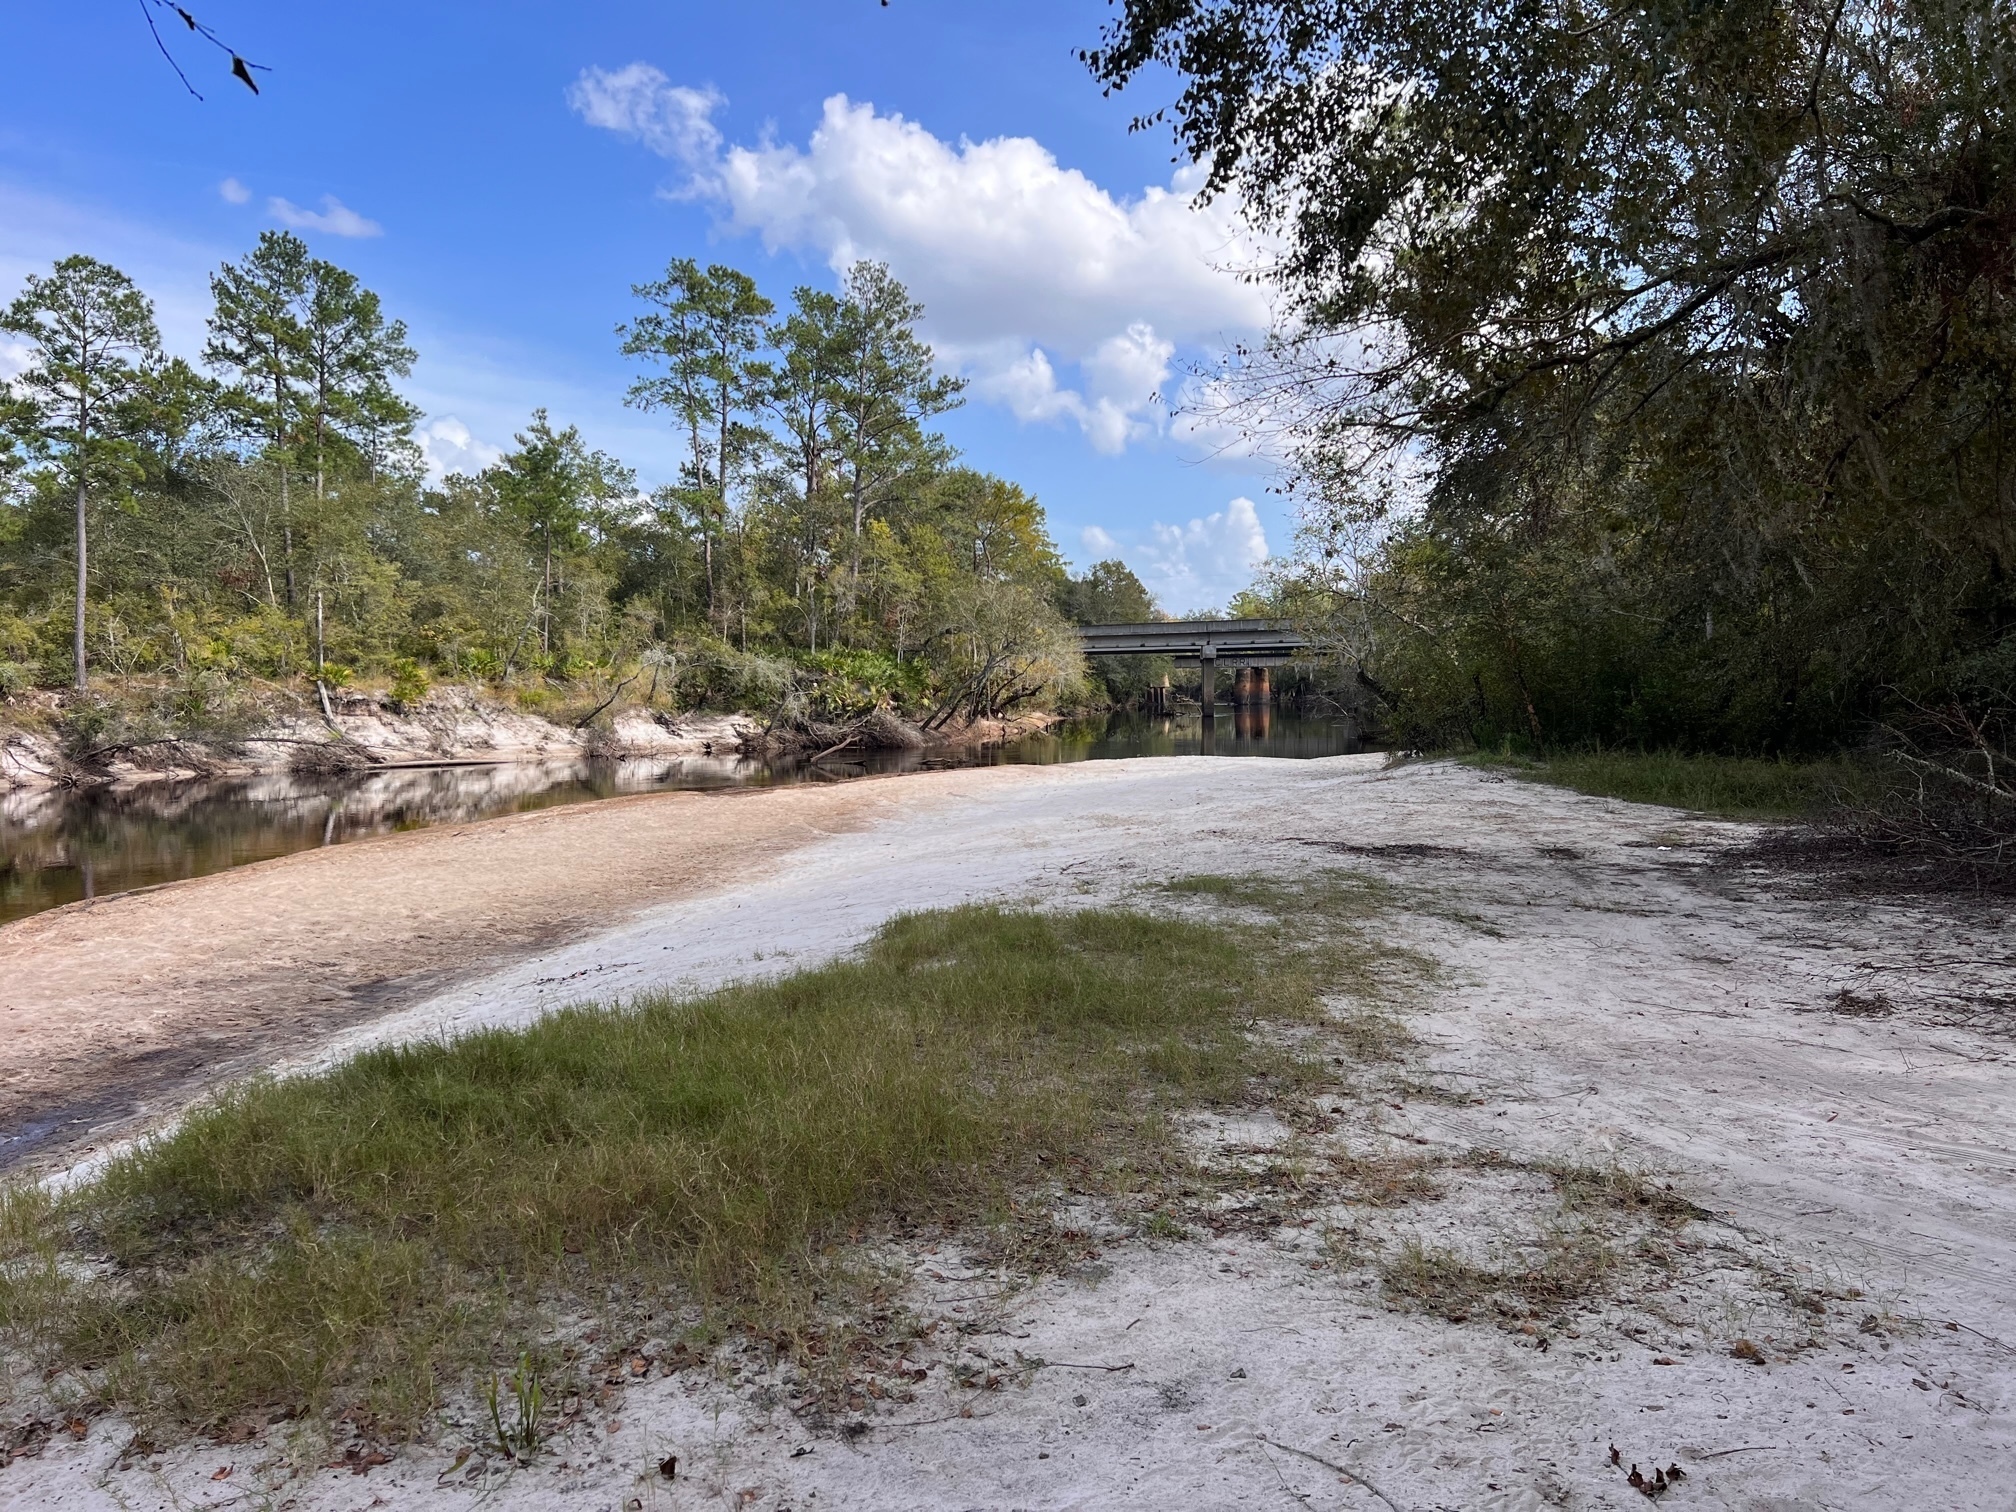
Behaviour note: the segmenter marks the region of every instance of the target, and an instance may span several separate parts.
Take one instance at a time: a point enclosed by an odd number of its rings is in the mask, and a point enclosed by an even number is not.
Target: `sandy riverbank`
[[[836,831],[862,826],[898,805],[931,807],[950,786],[936,775],[909,781],[901,799],[877,781],[754,792],[654,794],[397,834],[282,858],[161,888],[74,904],[0,928],[0,1127],[18,1153],[54,1153],[178,1101],[218,1077],[269,1063],[333,1032],[585,934],[615,928],[642,907],[760,881],[792,852]]]
[[[961,771],[824,789],[624,800],[370,842],[47,916],[0,932],[7,1075],[80,1088],[214,1031],[235,1063],[312,1063],[371,1041],[516,1021],[559,1002],[785,968],[848,948],[894,911],[974,898],[1112,902],[1184,872],[1366,871],[1398,890],[1384,929],[1443,964],[1443,983],[1412,1017],[1420,1059],[1375,1098],[1341,1098],[1320,1137],[1257,1121],[1190,1131],[1208,1156],[1230,1161],[1412,1152],[1444,1161],[1441,1194],[1393,1209],[1319,1193],[1292,1223],[1215,1225],[1177,1244],[1096,1228],[1097,1262],[1026,1290],[946,1256],[913,1256],[907,1305],[946,1324],[915,1403],[867,1405],[849,1436],[807,1426],[752,1352],[717,1372],[642,1373],[527,1471],[437,1485],[456,1446],[409,1450],[362,1481],[339,1469],[289,1480],[280,1443],[186,1450],[115,1469],[121,1438],[109,1422],[0,1474],[0,1507],[256,1505],[565,1508],[1110,1506],[1623,1507],[1642,1504],[1610,1457],[1688,1467],[1673,1506],[2006,1508],[2016,1415],[2016,1163],[2007,1152],[2016,950],[1998,910],[1827,900],[1788,878],[1717,861],[1749,831],[1436,765],[1383,771],[1376,757],[1310,762],[1167,760]],[[1495,1262],[1518,1243],[1535,1198],[1507,1173],[1520,1161],[1623,1165],[1651,1173],[1706,1209],[1661,1276],[1590,1307],[1550,1347],[1486,1315],[1454,1322],[1397,1307],[1351,1250],[1414,1238]],[[1006,1383],[976,1396],[951,1384],[959,1357]],[[1037,1358],[1128,1367],[1111,1372],[1017,1366]],[[675,1451],[685,1467],[675,1484],[654,1469]],[[1754,1333],[1762,1364],[1730,1354]]]

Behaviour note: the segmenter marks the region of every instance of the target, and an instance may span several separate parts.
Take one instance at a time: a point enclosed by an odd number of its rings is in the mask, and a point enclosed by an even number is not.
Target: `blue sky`
[[[409,392],[428,411],[424,441],[437,467],[480,466],[540,404],[656,483],[675,469],[676,446],[663,425],[620,404],[630,373],[611,331],[633,309],[629,289],[681,254],[742,266],[781,304],[801,282],[831,287],[850,257],[884,257],[922,299],[942,365],[970,377],[969,403],[944,426],[972,463],[1024,483],[1046,503],[1060,547],[1078,564],[1117,553],[1177,612],[1221,603],[1250,578],[1258,555],[1288,546],[1289,521],[1262,462],[1244,456],[1207,420],[1169,411],[1195,365],[1266,324],[1265,295],[1235,273],[1258,249],[1229,206],[1195,210],[1166,136],[1126,131],[1136,99],[1103,99],[1076,59],[1108,11],[1087,0],[745,0],[741,3],[429,4],[294,7],[202,0],[194,14],[268,72],[258,99],[228,77],[228,59],[172,27],[163,33],[206,101],[192,100],[158,53],[134,3],[74,0],[10,8],[8,85],[0,100],[0,299],[57,256],[83,250],[123,266],[155,297],[169,347],[194,356],[207,307],[207,274],[270,226],[292,223],[319,253],[355,269],[410,326],[421,355]]]

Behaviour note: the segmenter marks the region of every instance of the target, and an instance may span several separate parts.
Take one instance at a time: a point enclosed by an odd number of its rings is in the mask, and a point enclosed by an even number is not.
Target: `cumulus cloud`
[[[502,455],[501,449],[478,439],[462,421],[452,415],[443,415],[422,426],[415,434],[429,479],[437,481],[451,473],[475,474],[498,461]]]
[[[218,192],[225,201],[234,205],[243,205],[249,202],[252,197],[252,189],[234,177],[228,177],[218,185]]]
[[[638,62],[616,71],[586,69],[569,92],[570,104],[588,122],[638,141],[685,170],[669,193],[717,203],[728,229],[758,236],[767,249],[813,252],[838,271],[863,258],[886,261],[927,307],[927,330],[942,359],[972,375],[978,395],[1004,405],[1024,421],[1076,423],[1098,450],[1112,452],[1163,427],[1164,411],[1157,399],[1179,344],[1215,343],[1264,328],[1269,314],[1264,291],[1238,275],[1266,253],[1228,196],[1199,208],[1200,169],[1189,167],[1133,198],[1116,197],[1027,136],[946,142],[904,117],[834,94],[806,143],[728,144],[711,117],[724,102],[717,92],[675,86],[657,69]],[[1060,364],[1079,369],[1075,385],[1059,374]]]
[[[1135,322],[1124,332],[1102,342],[1080,361],[1084,391],[1062,387],[1050,359],[1041,347],[968,352],[966,365],[975,372],[975,390],[981,397],[1000,403],[1025,422],[1042,422],[1065,418],[1075,421],[1098,452],[1118,455],[1131,441],[1153,433],[1160,423],[1159,389],[1169,372],[1176,345],[1160,337],[1146,322]]]
[[[382,226],[350,209],[333,195],[324,195],[321,201],[322,209],[318,212],[305,209],[280,196],[268,199],[268,211],[276,219],[290,228],[312,230],[347,238],[368,238],[383,235]]]
[[[679,162],[702,175],[711,168],[722,144],[722,136],[710,117],[726,100],[717,90],[673,85],[662,71],[640,61],[612,71],[592,67],[584,70],[567,92],[568,103],[589,124],[638,141],[658,155]]]
[[[1252,500],[1241,496],[1230,501],[1226,508],[1176,526],[1158,522],[1151,526],[1147,538],[1124,552],[1125,559],[1160,603],[1180,613],[1222,605],[1251,583],[1257,570],[1270,554],[1265,532]],[[1096,526],[1081,533],[1086,549],[1107,558],[1119,552],[1119,542]]]

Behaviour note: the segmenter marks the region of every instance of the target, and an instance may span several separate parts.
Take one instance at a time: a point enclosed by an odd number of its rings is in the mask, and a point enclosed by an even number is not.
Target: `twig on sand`
[[[1107,1372],[1123,1372],[1136,1368],[1135,1361],[1116,1365],[1049,1361],[1041,1361],[1041,1368],[1062,1368],[1088,1370]]]
[[[1743,1446],[1724,1450],[1705,1453],[1694,1456],[1697,1460],[1706,1460],[1749,1452],[1759,1452],[1780,1449],[1785,1446]]]
[[[2016,1352],[2016,1346],[2012,1346],[2000,1339],[1964,1324],[1960,1324],[1955,1321],[1950,1325],[1956,1329],[1970,1333],[2005,1351]]]
[[[969,1410],[948,1414],[942,1416],[912,1421],[869,1425],[876,1429],[902,1429],[913,1428],[960,1420],[981,1420],[996,1415],[1003,1409],[998,1408],[991,1412],[985,1413],[974,1413]]]
[[[1256,1439],[1261,1443],[1299,1456],[1330,1469],[1364,1488],[1394,1512],[1402,1512],[1401,1508],[1388,1496],[1359,1472],[1301,1448],[1271,1439],[1263,1434],[1255,1434]]]
[[[1267,1452],[1265,1439],[1261,1440],[1263,1457],[1274,1474],[1283,1491],[1300,1504],[1306,1507],[1310,1501],[1308,1494],[1295,1491],[1287,1482],[1278,1465]]]

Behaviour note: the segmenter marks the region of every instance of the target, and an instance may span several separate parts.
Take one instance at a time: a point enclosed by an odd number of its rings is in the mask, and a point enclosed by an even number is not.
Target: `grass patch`
[[[1506,754],[1477,753],[1460,758],[1468,764],[1511,773],[1588,794],[1746,820],[1795,820],[1815,818],[1846,805],[1866,803],[1889,777],[1870,763],[1847,759],[1812,761],[1771,760],[1683,754],[1601,751],[1551,755],[1539,761]]]
[[[693,998],[559,1012],[525,1029],[371,1052],[321,1076],[245,1084],[60,1199],[23,1187],[0,1196],[0,1325],[14,1361],[55,1373],[54,1391],[133,1414],[151,1435],[227,1431],[290,1417],[357,1423],[384,1440],[420,1434],[442,1404],[504,1368],[565,1370],[552,1316],[622,1292],[646,1307],[787,1339],[815,1329],[844,1287],[848,1241],[913,1226],[987,1222],[1061,1166],[1083,1174],[1152,1158],[1169,1109],[1278,1095],[1325,1075],[1292,1048],[1298,1026],[1318,1022],[1339,953],[1307,948],[1289,929],[1233,928],[1121,909],[1046,914],[971,907],[895,919],[854,960]]]

